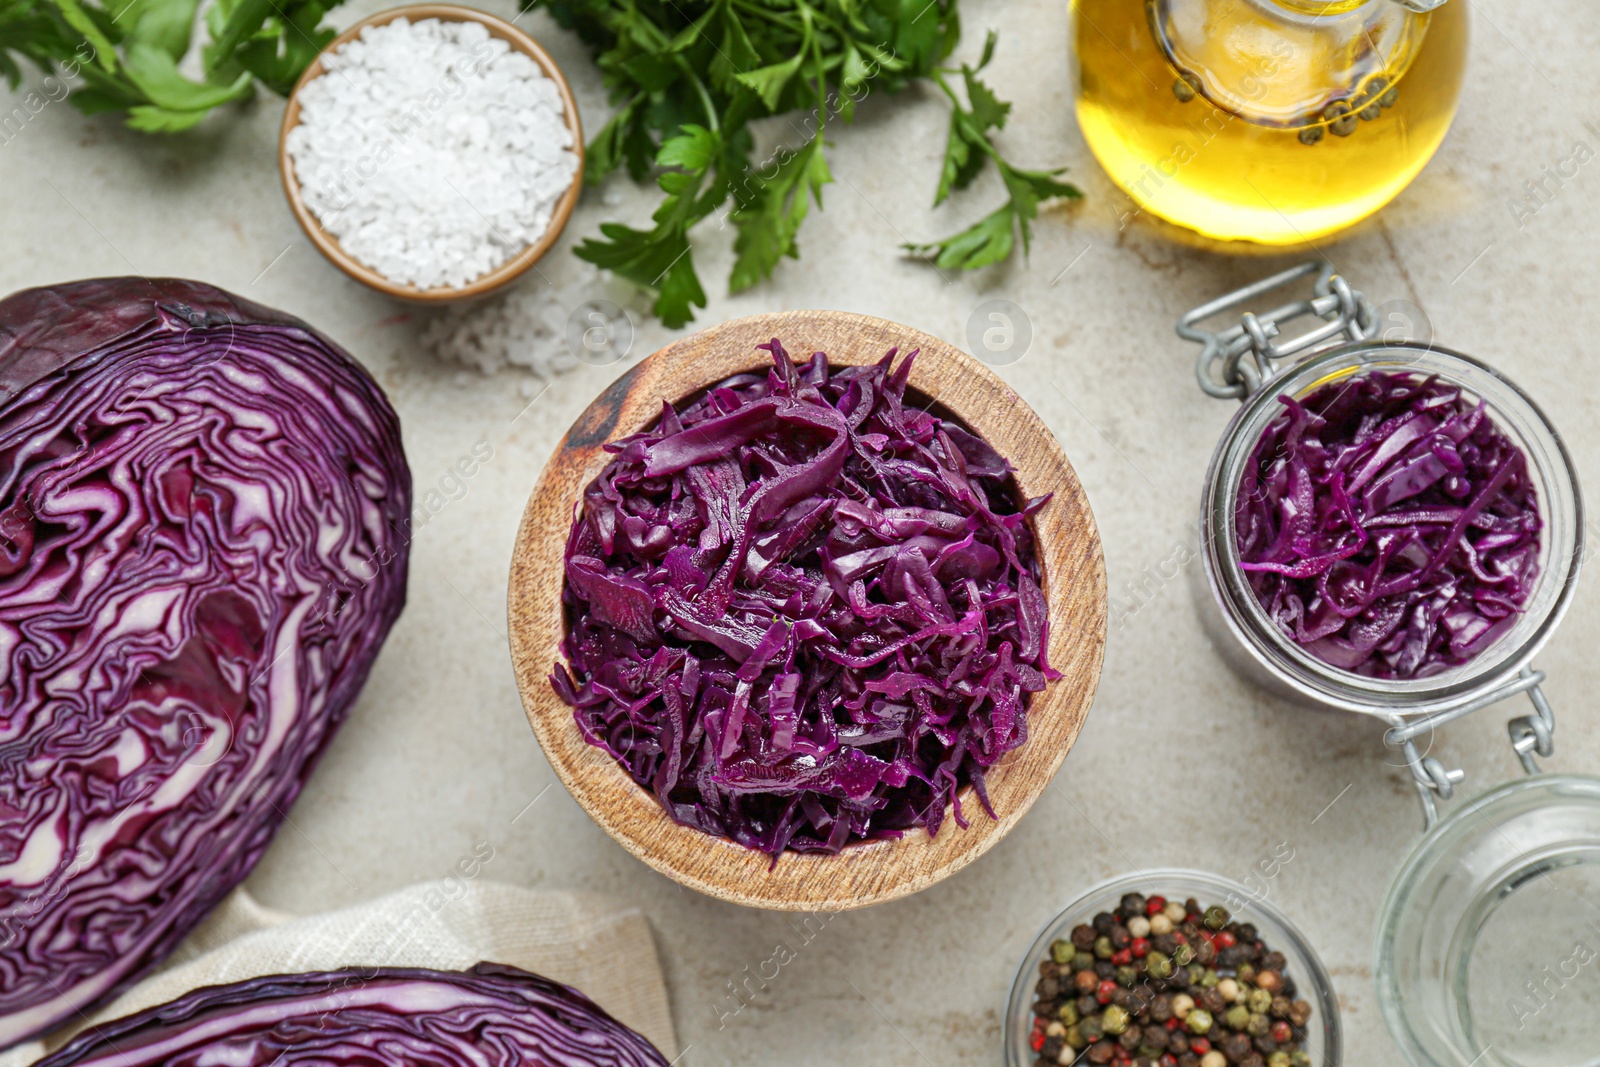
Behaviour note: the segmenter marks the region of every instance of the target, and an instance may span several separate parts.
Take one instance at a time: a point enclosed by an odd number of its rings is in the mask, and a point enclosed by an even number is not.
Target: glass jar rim
[[[1251,657],[1289,689],[1317,704],[1385,716],[1433,712],[1468,702],[1508,682],[1529,663],[1555,630],[1575,593],[1583,546],[1582,505],[1574,468],[1563,439],[1533,399],[1496,369],[1479,360],[1436,345],[1411,342],[1362,341],[1340,345],[1299,362],[1246,398],[1211,456],[1201,507],[1207,580],[1228,626]],[[1537,483],[1540,511],[1545,521],[1540,570],[1523,616],[1509,633],[1464,665],[1425,678],[1398,680],[1374,678],[1341,669],[1314,657],[1276,626],[1251,589],[1239,564],[1235,511],[1242,470],[1268,423],[1279,413],[1278,395],[1300,396],[1330,380],[1374,371],[1406,372],[1436,376],[1485,401],[1490,415],[1522,450]]]

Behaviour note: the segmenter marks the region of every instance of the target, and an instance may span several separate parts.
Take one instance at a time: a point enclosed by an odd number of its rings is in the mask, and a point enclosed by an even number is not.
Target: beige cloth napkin
[[[648,922],[636,908],[624,908],[593,895],[525,889],[497,883],[450,880],[419,884],[360,905],[319,915],[298,918],[262,907],[241,888],[233,892],[158,971],[91,1016],[91,1022],[103,1022],[165,1002],[195,988],[264,975],[334,969],[347,966],[404,966],[456,970],[484,961],[514,965],[579,989],[616,1018],[650,1039],[670,1061],[678,1052],[666,991]],[[64,1043],[82,1024],[0,1054],[0,1067],[25,1067]]]

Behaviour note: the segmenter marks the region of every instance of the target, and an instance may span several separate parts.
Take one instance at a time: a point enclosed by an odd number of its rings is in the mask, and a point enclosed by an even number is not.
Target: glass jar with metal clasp
[[[1404,756],[1423,807],[1425,831],[1391,885],[1379,918],[1375,975],[1386,1025],[1409,1061],[1419,1066],[1540,1067],[1600,1062],[1600,778],[1541,773],[1535,760],[1553,753],[1555,716],[1531,662],[1557,627],[1574,594],[1583,551],[1583,510],[1573,466],[1561,437],[1533,400],[1489,363],[1421,341],[1382,336],[1379,309],[1319,260],[1288,270],[1193,309],[1178,322],[1179,335],[1202,345],[1197,377],[1207,395],[1241,402],[1211,460],[1201,500],[1202,555],[1206,587],[1196,598],[1219,651],[1236,670],[1275,693],[1312,708],[1375,716],[1388,724],[1385,742]],[[1541,522],[1536,568],[1519,613],[1508,617],[1468,659],[1409,673],[1338,667],[1262,603],[1240,556],[1239,497],[1264,435],[1291,405],[1369,375],[1400,376],[1459,389],[1522,454]],[[1442,812],[1439,802],[1453,799],[1465,775],[1424,752],[1417,741],[1455,720],[1515,697],[1527,699],[1532,708],[1508,721],[1509,741],[1527,774]],[[1276,305],[1268,301],[1273,291],[1309,282],[1311,293]],[[1210,330],[1206,323],[1242,312],[1230,325]]]

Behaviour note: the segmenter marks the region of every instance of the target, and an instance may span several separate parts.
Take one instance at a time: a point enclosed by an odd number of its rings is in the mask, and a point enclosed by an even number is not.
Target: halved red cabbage
[[[617,456],[587,489],[566,548],[568,630],[551,684],[574,709],[584,738],[607,751],[681,823],[764,852],[837,851],[848,843],[941,827],[947,804],[965,827],[957,792],[970,782],[987,810],[984,771],[1026,741],[1029,698],[1056,675],[1046,662],[1046,613],[1030,520],[1047,498],[1017,506],[1008,462],[970,431],[907,404],[906,385],[915,355],[832,371],[823,352],[797,367],[776,339],[764,346],[775,367],[726,379],[679,411],[666,406],[657,427],[607,446]]]
[[[35,1067],[479,1067],[665,1067],[667,1061],[644,1038],[616,1021],[578,991],[513,967],[482,962],[464,973],[405,968],[374,968],[264,977],[195,990],[174,1001],[86,1031]]]
[[[299,321],[199,283],[124,277],[15,293],[0,303],[0,1047],[48,1029],[123,987],[166,954],[258,860],[327,741],[348,712],[405,597],[410,485],[395,414],[372,379],[342,351]]]
[[[1281,395],[1285,410],[1264,430],[1243,476],[1236,507],[1237,541],[1243,568],[1261,603],[1281,630],[1318,658],[1340,669],[1378,679],[1423,678],[1468,662],[1511,629],[1524,609],[1538,575],[1542,522],[1534,483],[1523,454],[1496,425],[1485,406],[1444,380],[1401,372],[1372,371],[1321,386],[1301,401]]]

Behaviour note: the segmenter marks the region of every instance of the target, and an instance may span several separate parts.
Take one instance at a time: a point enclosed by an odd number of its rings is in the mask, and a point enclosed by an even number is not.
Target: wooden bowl
[[[1107,617],[1104,559],[1090,507],[1073,469],[1048,428],[1004,382],[967,354],[932,336],[888,321],[840,312],[792,311],[733,320],[685,338],[651,355],[619,378],[581,415],[558,447],[528,502],[515,546],[509,584],[509,630],[515,671],[528,720],[557,774],[585,810],[628,851],[680,883],[726,901],[778,910],[844,910],[904,897],[956,872],[993,846],[1016,824],[1047,785],[1079,733],[1099,680]],[[968,790],[962,801],[971,823],[964,831],[948,818],[935,838],[918,829],[900,839],[852,844],[836,855],[784,853],[770,871],[768,856],[674,822],[609,754],[584,742],[571,709],[552,691],[549,680],[565,632],[563,550],[583,490],[611,458],[603,445],[656,423],[664,401],[677,402],[730,375],[771,364],[754,346],[776,337],[798,356],[824,350],[835,365],[875,362],[891,347],[920,350],[908,384],[962,420],[1012,461],[1022,496],[1055,495],[1034,519],[1049,617],[1049,661],[1063,676],[1032,698],[1028,741],[986,775],[997,819],[990,820]]]
[[[393,297],[421,303],[447,303],[474,299],[505,286],[532,267],[558,240],[579,197],[583,185],[584,139],[580,116],[569,83],[553,59],[532,37],[508,22],[476,9],[447,4],[420,4],[389,9],[354,24],[334,39],[305,70],[289,96],[280,132],[278,159],[281,178],[289,205],[309,239],[335,266],[352,278]],[[556,85],[579,164],[572,185],[556,205],[545,235],[496,268],[462,287],[425,289],[394,282],[346,253],[336,238],[328,232],[304,202],[287,147],[288,132],[300,123],[300,89],[325,72],[323,58],[357,37],[367,27],[384,25],[401,17],[416,22],[434,17],[443,21],[481,23],[492,36],[507,41],[514,50],[529,56]]]

